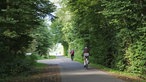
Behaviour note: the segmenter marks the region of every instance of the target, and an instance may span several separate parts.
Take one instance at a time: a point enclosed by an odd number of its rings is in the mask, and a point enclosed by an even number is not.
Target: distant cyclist
[[[74,58],[74,50],[71,50],[70,52],[71,58],[72,62]]]
[[[86,66],[89,62],[89,57],[90,53],[89,55],[89,50],[86,46],[83,51],[84,64],[84,67],[86,67]],[[87,58],[88,61],[86,61]]]

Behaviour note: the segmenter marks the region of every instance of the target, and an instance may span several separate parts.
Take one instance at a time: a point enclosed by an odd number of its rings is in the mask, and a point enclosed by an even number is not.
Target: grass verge
[[[35,70],[33,70],[33,73],[27,76],[20,76],[8,78],[5,82],[60,82],[61,81],[60,78],[60,71],[58,65],[53,65],[55,64],[51,65],[48,65],[40,63],[36,63],[35,66]]]
[[[57,57],[55,56],[50,55],[46,56],[45,55],[39,56],[41,55],[36,55],[36,57],[38,60],[45,59],[55,59]]]
[[[89,65],[92,67],[96,68],[102,71],[104,71],[110,74],[111,75],[116,77],[122,79],[127,82],[146,82],[146,75],[142,76],[145,78],[141,78],[138,76],[141,76],[133,73],[129,73],[120,71],[114,69],[108,68],[104,66],[97,64],[90,63]],[[77,61],[81,63],[83,63],[83,60],[76,58],[75,57],[75,61]]]
[[[126,81],[126,82],[146,82],[146,79],[145,78],[142,79],[142,78],[139,77],[139,75],[133,73],[122,72],[122,71],[114,70],[115,69],[107,68],[108,67],[102,66],[102,65],[97,65],[97,64],[90,64],[90,66],[106,72],[109,73],[111,75],[115,76],[116,77],[124,80],[124,81]],[[145,77],[145,76],[144,77]]]

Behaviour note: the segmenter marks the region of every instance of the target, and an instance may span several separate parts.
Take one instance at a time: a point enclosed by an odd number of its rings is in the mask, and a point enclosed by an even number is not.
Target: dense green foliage
[[[52,43],[53,44],[52,39],[51,35],[52,36],[49,31],[49,29],[45,26],[42,26],[38,27],[35,31],[34,29],[34,33],[32,35],[34,38],[33,44],[34,42],[33,46],[35,43],[35,51],[34,49],[35,53],[37,53],[42,56],[43,55],[47,55],[48,52],[48,48],[51,47]],[[32,49],[31,51],[33,51]]]
[[[34,52],[37,50],[40,54],[44,54],[46,53],[49,46],[52,42],[47,41],[50,39],[47,35],[51,35],[46,31],[47,27],[45,27],[43,23],[44,21],[44,17],[45,17],[51,13],[55,8],[55,6],[50,2],[46,0],[3,0],[1,1],[0,2],[0,46],[0,78],[4,78],[9,75],[9,76],[13,75],[14,76],[22,73],[23,72],[30,71],[32,68],[35,57],[34,59],[33,55],[29,57],[25,56],[25,53],[29,52],[30,53]]]
[[[108,67],[123,71],[125,71],[138,74],[142,76],[142,75],[146,74],[146,51],[145,53],[146,47],[146,1],[144,0],[62,0],[61,4],[62,8],[58,10],[57,14],[58,18],[58,19],[54,22],[59,21],[58,25],[55,26],[62,25],[59,27],[60,33],[57,35],[61,36],[63,42],[67,42],[66,43],[68,47],[68,50],[73,49],[75,49],[75,57],[77,58],[81,58],[82,50],[86,45],[90,48],[90,52],[92,56],[91,58],[91,62],[97,63]],[[54,25],[53,28],[55,27]]]

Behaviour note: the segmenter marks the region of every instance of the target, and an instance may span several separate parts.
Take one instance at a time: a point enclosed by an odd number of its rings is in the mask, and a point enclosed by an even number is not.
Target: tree
[[[32,63],[31,62],[27,62],[27,57],[26,59],[25,53],[32,43],[32,41],[35,39],[31,35],[33,31],[41,26],[42,26],[42,22],[44,21],[44,17],[48,15],[52,12],[54,11],[55,7],[52,3],[46,0],[26,0],[28,1],[21,0],[4,0],[6,1],[7,1],[6,3],[2,1],[0,3],[4,5],[0,5],[0,45],[1,46],[0,49],[1,54],[0,61],[0,66],[1,72],[0,70],[0,75],[5,77],[5,75],[16,75],[19,73],[30,70],[32,65],[31,65]],[[1,9],[4,8],[6,8],[4,11]],[[5,6],[5,4],[6,4],[6,7]]]
[[[61,21],[62,28],[60,29],[62,32],[61,34],[64,39],[67,43],[69,47],[74,48],[77,50],[77,54],[81,54],[83,46],[89,46],[91,54],[95,54],[91,57],[91,63],[92,61],[95,63],[101,64],[105,66],[123,71],[133,72],[141,75],[145,74],[145,68],[146,60],[145,62],[146,55],[144,50],[146,45],[144,44],[146,40],[145,39],[145,17],[146,15],[145,10],[146,4],[145,6],[146,1],[142,0],[134,0],[136,1],[130,0],[91,0],[75,0],[77,1],[71,0],[64,0],[62,1],[63,7],[62,5],[61,12],[65,13],[60,15],[57,15]],[[82,56],[77,56],[78,59]],[[65,18],[68,16],[69,20]]]

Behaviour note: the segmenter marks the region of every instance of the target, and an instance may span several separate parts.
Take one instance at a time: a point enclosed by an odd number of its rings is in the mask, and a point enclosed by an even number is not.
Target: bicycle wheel
[[[87,70],[88,68],[88,59],[86,57],[86,66],[85,66]]]
[[[71,56],[71,60],[73,61],[74,57],[75,56]]]

